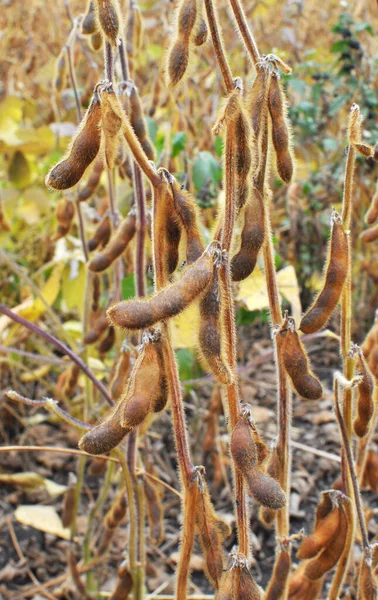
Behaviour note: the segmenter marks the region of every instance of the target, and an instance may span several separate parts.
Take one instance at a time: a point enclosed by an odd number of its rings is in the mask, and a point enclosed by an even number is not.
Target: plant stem
[[[81,105],[78,92],[77,87],[76,77],[74,68],[73,63],[71,51],[71,46],[68,42],[65,47],[66,52],[67,56],[67,60],[69,69],[69,74],[74,95],[77,114],[79,123],[81,122],[82,116]]]
[[[224,83],[228,94],[232,92],[234,88],[233,77],[226,56],[220,32],[217,15],[214,8],[213,0],[204,0],[205,7],[213,45],[219,67],[220,68]]]
[[[35,324],[28,321],[11,310],[7,308],[4,304],[0,304],[0,312],[7,316],[15,322],[27,328],[35,334],[40,336],[55,346],[63,353],[69,356],[73,362],[75,362],[93,383],[111,406],[113,405],[113,401],[105,387],[100,380],[97,379],[90,369],[72,350],[49,333],[42,330]]]
[[[104,61],[105,79],[110,82],[114,82],[114,57],[113,48],[111,44],[106,40],[104,48]]]
[[[239,31],[249,54],[252,61],[255,66],[260,60],[260,55],[255,41],[251,31],[248,25],[246,17],[240,0],[230,0],[230,2],[234,15]]]

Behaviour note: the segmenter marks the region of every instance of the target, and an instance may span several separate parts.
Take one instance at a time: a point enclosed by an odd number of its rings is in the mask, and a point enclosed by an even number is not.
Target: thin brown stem
[[[80,124],[82,117],[81,105],[77,87],[76,77],[73,63],[71,50],[71,46],[68,42],[65,47],[66,52],[69,71],[70,80],[74,95],[75,101],[78,120]]]
[[[56,347],[62,352],[70,357],[73,362],[75,362],[93,383],[110,405],[113,405],[113,401],[105,387],[100,380],[98,380],[86,364],[69,348],[49,333],[42,330],[34,323],[28,321],[11,310],[4,305],[0,303],[0,312],[4,314],[14,321],[25,327],[37,335],[38,335],[54,345]]]
[[[214,0],[204,0],[204,3],[214,49],[216,57],[226,89],[227,93],[231,93],[234,88],[234,84],[232,74],[226,56],[223,43],[220,32],[217,15],[214,6]]]
[[[250,29],[240,0],[230,0],[230,2],[234,15],[240,34],[243,40],[252,61],[255,66],[260,60],[260,54],[258,50],[257,46],[252,33]]]
[[[110,82],[114,82],[114,54],[112,45],[106,40],[104,47],[104,63],[105,79]]]

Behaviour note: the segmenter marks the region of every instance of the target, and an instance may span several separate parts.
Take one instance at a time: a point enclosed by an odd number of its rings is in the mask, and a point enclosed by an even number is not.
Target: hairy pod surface
[[[205,557],[207,574],[216,589],[218,589],[223,570],[223,555],[222,542],[231,532],[226,522],[222,521],[223,531],[220,525],[220,520],[215,511],[212,503],[206,482],[203,480],[203,490],[197,495],[196,512],[196,524],[200,543]]]
[[[103,217],[96,229],[94,233],[93,237],[88,240],[88,249],[90,252],[96,249],[99,245],[106,246],[109,240],[111,232],[111,226],[109,213],[106,213]]]
[[[62,510],[62,523],[65,528],[70,526],[74,515],[76,486],[77,480],[76,476],[72,473],[69,473],[68,487],[64,495]]]
[[[111,396],[116,399],[120,397],[124,389],[126,380],[130,370],[131,366],[131,349],[127,348],[121,348],[120,355],[118,359],[115,371],[114,376],[110,384]]]
[[[181,188],[179,184],[176,180],[172,180],[171,186],[174,204],[176,210],[180,221],[186,235],[186,261],[188,265],[194,262],[200,257],[204,250],[203,245],[199,231],[198,219],[199,219],[197,206],[193,197],[187,190]]]
[[[252,436],[250,423],[247,416],[241,416],[234,428],[231,435],[230,446],[231,454],[237,468],[242,474],[246,476],[250,473],[251,469],[255,467],[257,463],[257,448]]]
[[[363,243],[370,243],[376,241],[378,238],[378,225],[369,228],[365,230],[361,233],[360,238]]]
[[[256,467],[252,467],[249,472],[245,477],[248,488],[250,493],[259,504],[267,508],[274,510],[278,510],[284,507],[286,503],[286,497],[278,482],[268,475],[262,472]]]
[[[280,177],[284,183],[289,184],[292,178],[294,169],[291,151],[290,131],[288,122],[286,101],[277,76],[274,73],[271,79],[268,97],[268,104],[272,125],[272,137],[273,145],[275,150],[277,170]]]
[[[121,399],[124,407],[123,412],[121,417],[123,426],[133,428],[141,424],[153,409],[156,413],[164,407],[167,401],[168,388],[165,376],[164,365],[161,347],[162,341],[160,336],[145,341],[131,373],[127,387]]]
[[[335,532],[328,541],[327,545],[325,547],[316,557],[312,559],[306,564],[305,573],[308,579],[315,580],[322,578],[325,574],[335,566],[342,554],[344,549],[349,526],[347,516],[344,508],[340,502],[338,509],[339,515],[339,521],[338,526]]]
[[[93,325],[92,329],[88,331],[85,335],[82,342],[86,345],[92,344],[96,342],[104,332],[108,328],[109,324],[105,314],[97,317]]]
[[[224,573],[220,582],[219,588],[215,596],[215,600],[261,600],[262,598],[260,590],[247,567],[240,567],[236,566]],[[237,593],[236,584],[237,577],[239,580],[239,590]]]
[[[95,8],[96,18],[99,24],[100,30],[102,34],[108,42],[114,46],[118,45],[120,30],[122,22],[118,0],[95,0]]]
[[[158,322],[166,320],[180,313],[201,294],[205,292],[211,280],[213,269],[213,258],[206,250],[203,255],[194,263],[186,268],[177,282],[169,285],[150,299],[146,301],[138,300],[124,301],[116,304],[107,311],[109,321],[116,326],[131,330],[136,330],[149,327]]]
[[[251,186],[250,182],[252,179],[253,155],[252,150],[254,143],[253,131],[250,125],[248,116],[241,101],[240,106],[239,113],[235,121],[236,149],[236,194],[237,192],[236,207],[238,212],[248,203],[251,196]]]
[[[164,257],[158,263],[161,269],[161,273],[156,273],[157,280],[165,281],[174,272],[177,267],[179,259],[179,247],[181,236],[181,224],[175,206],[172,188],[166,176],[166,172],[164,170],[160,173],[161,183],[154,189],[153,206],[153,222],[152,226],[153,232],[153,243],[155,255]]]
[[[135,235],[136,227],[136,216],[135,211],[132,210],[124,220],[119,225],[114,235],[106,246],[101,252],[97,254],[89,261],[88,266],[89,270],[96,272],[101,272],[109,268],[116,259],[124,252]]]
[[[322,387],[319,381],[310,370],[309,360],[307,354],[303,345],[299,338],[297,331],[290,327],[279,334],[283,336],[282,345],[282,353],[284,366],[298,395],[307,400],[316,400],[321,398],[323,393]]]
[[[290,550],[287,548],[281,548],[275,563],[272,575],[268,586],[265,593],[264,600],[280,600],[285,597],[285,593],[288,585],[288,579],[290,571],[291,561]]]
[[[264,202],[262,196],[255,186],[253,187],[250,200],[244,210],[244,225],[241,236],[240,248],[237,254],[234,255],[231,262],[232,281],[241,281],[247,278],[253,271],[256,265],[259,252],[264,242],[265,234]]]
[[[90,44],[93,50],[96,51],[100,50],[102,46],[103,42],[103,37],[99,30],[90,36]]]
[[[121,130],[123,121],[122,116],[122,109],[119,103],[119,101],[113,89],[105,89],[101,94],[102,133],[104,142],[104,151],[106,163],[109,169],[114,166],[121,140]]]
[[[149,138],[146,122],[144,117],[142,103],[137,88],[133,83],[127,87],[127,94],[130,111],[130,122],[139,141],[148,159],[153,161],[155,158],[155,154],[153,146]]]
[[[221,293],[219,275],[219,267],[214,265],[212,279],[206,292],[199,304],[200,316],[199,343],[201,355],[205,362],[209,371],[213,374],[218,382],[229,386],[232,381],[232,374],[227,364],[222,344],[221,305]]]
[[[118,446],[124,438],[131,430],[131,428],[125,427],[121,424],[121,418],[123,410],[123,403],[121,400],[107,418],[101,423],[95,426],[80,439],[79,444],[79,448],[90,454],[97,455],[109,452]]]
[[[80,191],[78,195],[78,200],[83,201],[88,200],[96,191],[99,185],[101,176],[104,169],[104,167],[102,159],[98,159],[95,163],[92,171],[89,176],[86,184]]]
[[[185,74],[189,61],[190,38],[197,19],[197,0],[181,0],[177,12],[177,23],[176,28],[175,41],[168,54],[167,69],[168,81],[169,85],[174,86],[178,84]]]
[[[67,235],[73,220],[75,212],[74,203],[70,200],[65,197],[59,201],[57,208],[57,217],[58,225],[54,240],[57,240]]]
[[[339,509],[336,505],[320,522],[313,533],[305,538],[301,544],[297,553],[297,557],[300,559],[307,559],[312,558],[318,554],[327,544],[333,536],[337,530],[339,525],[340,517]]]
[[[193,37],[193,41],[194,45],[198,47],[201,46],[206,43],[206,42],[208,38],[208,29],[207,24],[204,18],[200,17],[198,21],[198,25],[197,25],[195,34]]]
[[[54,82],[54,88],[57,93],[61,92],[65,87],[67,76],[67,59],[65,50],[63,49],[60,53],[56,61],[55,67]]]
[[[358,585],[358,600],[376,600],[378,597],[378,585],[377,581],[376,576],[373,572],[372,565],[366,559],[364,555],[361,560],[361,564],[359,572]]]
[[[115,331],[114,327],[109,327],[108,332],[105,337],[101,340],[98,346],[98,351],[100,355],[100,356],[105,354],[110,351],[110,350],[113,346],[115,342]]]
[[[373,399],[374,389],[374,381],[362,352],[362,350],[359,355],[359,368],[362,375],[362,380],[358,387],[357,414],[353,424],[354,430],[356,434],[359,438],[366,436],[369,430],[374,412],[374,403]]]
[[[65,158],[58,162],[50,171],[46,177],[45,182],[48,187],[59,190],[71,188],[79,182],[86,170],[96,157],[100,149],[101,137],[99,126],[101,119],[101,104],[99,96],[97,92],[95,92],[81,124],[71,143],[68,153]]]
[[[95,12],[95,6],[93,0],[89,0],[87,4],[86,12],[82,21],[81,27],[81,31],[83,35],[90,35],[94,34],[98,30],[98,26],[96,21]]]
[[[108,600],[127,600],[132,590],[133,584],[132,576],[129,569],[127,561],[125,559],[121,564],[118,569],[117,574],[117,580],[116,585],[114,590]]]
[[[323,585],[322,579],[312,581],[307,578],[305,572],[304,573],[306,564],[302,563],[296,571],[290,578],[289,581],[288,596],[289,600],[316,600]]]
[[[332,216],[332,226],[330,246],[324,283],[321,291],[311,308],[303,315],[300,325],[300,330],[307,334],[316,332],[326,325],[338,303],[347,277],[348,265],[348,239],[340,219],[337,214]]]
[[[97,275],[93,275],[92,280],[92,302],[91,309],[93,313],[97,313],[98,309],[99,311],[101,292],[101,284],[100,277]]]

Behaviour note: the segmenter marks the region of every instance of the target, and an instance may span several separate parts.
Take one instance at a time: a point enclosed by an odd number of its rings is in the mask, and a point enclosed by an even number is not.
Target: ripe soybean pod
[[[375,192],[373,196],[368,210],[365,216],[365,222],[369,225],[373,225],[373,224],[378,218],[378,180],[377,182]]]
[[[280,85],[278,72],[274,72],[271,78],[268,97],[268,106],[271,118],[272,129],[271,129],[273,145],[275,150],[276,158],[276,164],[278,173],[283,182],[287,184],[291,181],[293,175],[294,167],[291,145],[290,132],[290,128],[287,116],[287,111],[286,100]]]
[[[59,202],[57,208],[57,217],[58,225],[56,235],[54,236],[54,240],[57,240],[67,235],[69,231],[75,212],[74,203],[70,200],[64,196]]]
[[[101,119],[101,102],[97,90],[95,90],[90,104],[76,134],[74,136],[71,143],[66,157],[57,163],[50,171],[46,177],[45,182],[47,186],[59,190],[71,188],[79,182],[86,170],[96,157],[100,149],[101,137],[99,126]]]
[[[179,280],[169,285],[148,300],[136,300],[124,301],[114,305],[107,312],[109,321],[116,326],[131,330],[136,330],[149,327],[160,321],[166,320],[180,313],[199,296],[204,293],[210,283],[213,271],[213,256],[211,251],[206,250],[198,260],[183,271]]]
[[[82,342],[86,345],[95,343],[109,326],[107,319],[105,314],[98,316],[97,314],[94,322],[92,328],[85,335]]]
[[[365,158],[374,157],[374,148],[368,144],[364,143],[362,140],[362,123],[363,119],[361,114],[359,104],[352,104],[350,111],[350,116],[349,121],[348,134],[349,142],[355,147],[357,151],[365,157]]]
[[[101,31],[98,31],[91,35],[90,40],[90,44],[93,50],[97,51],[101,49],[103,42],[103,38],[100,32]]]
[[[206,571],[209,579],[213,584],[216,589],[218,589],[223,569],[223,552],[222,545],[224,538],[229,536],[231,532],[227,524],[217,516],[212,503],[207,485],[202,476],[199,485],[199,494],[197,494],[196,509],[195,513],[196,521],[196,526],[200,543],[203,551],[206,563]]]
[[[185,74],[189,62],[190,40],[191,36],[196,23],[197,15],[197,0],[180,0],[177,12],[176,30],[175,35],[175,40],[168,53],[167,66],[167,77],[169,85],[174,86],[178,84]]]
[[[359,572],[358,583],[358,600],[376,600],[378,596],[378,590],[377,573],[374,573],[370,557],[363,555],[361,561]]]
[[[127,600],[131,591],[133,587],[133,581],[132,576],[130,572],[128,564],[125,559],[120,565],[117,572],[117,580],[115,588],[111,595],[109,596],[109,600]]]
[[[96,19],[99,25],[99,28],[104,38],[113,46],[117,46],[119,39],[122,21],[119,4],[118,0],[94,0],[95,4],[95,9]]]
[[[291,560],[289,543],[280,544],[280,546],[272,575],[265,593],[264,600],[279,600],[285,596],[288,583],[288,577],[290,572]]]
[[[193,37],[193,42],[195,46],[201,46],[206,43],[206,42],[208,38],[208,29],[207,24],[204,18],[200,17],[198,20],[198,24],[196,26],[196,31]]]
[[[340,298],[347,277],[348,265],[348,241],[346,232],[344,230],[341,219],[337,212],[333,211],[331,218],[331,238],[329,249],[324,281],[322,288],[314,303],[302,318],[299,329],[305,333],[313,333],[319,330],[326,325],[337,305]]]
[[[54,88],[57,93],[61,92],[65,87],[67,76],[67,58],[66,53],[64,48],[60,53],[56,61],[55,68],[54,84]]]
[[[186,238],[186,263],[190,264],[199,258],[203,252],[204,248],[199,231],[199,220],[198,209],[194,199],[188,191],[182,188],[178,182],[169,174],[169,182],[171,186],[175,210],[176,210],[181,224],[185,232]]]
[[[306,537],[300,546],[296,556],[300,559],[307,559],[312,558],[318,554],[327,544],[338,529],[340,519],[340,515],[338,505],[335,505],[333,509],[320,521],[312,534]]]
[[[341,501],[337,509],[339,513],[339,522],[336,531],[328,540],[320,553],[306,564],[305,573],[308,579],[315,580],[322,578],[329,570],[333,568],[338,561],[344,549],[349,527],[346,512]],[[349,500],[345,498],[344,502]]]
[[[220,254],[219,261],[214,262],[212,279],[206,292],[199,304],[200,314],[199,344],[201,355],[208,369],[215,377],[218,382],[223,384],[228,385],[232,382],[232,374],[227,363],[223,346],[226,345],[222,339],[221,316],[221,297],[222,293],[219,275],[219,269],[221,265],[222,259]]]
[[[123,403],[123,411],[121,415],[121,421],[123,426],[133,428],[141,424],[147,416],[157,405],[159,410],[166,404],[167,397],[162,398],[163,394],[167,394],[167,386],[165,378],[164,364],[159,353],[159,348],[161,341],[160,332],[149,332],[144,334],[142,348],[131,373],[127,387],[120,401]]]
[[[294,388],[301,397],[307,400],[315,400],[320,399],[323,393],[322,387],[319,381],[310,370],[309,360],[307,354],[295,328],[295,323],[293,319],[289,317],[287,328],[281,329],[278,335],[282,335],[282,355],[285,369],[291,379]]]
[[[247,278],[254,270],[257,260],[259,252],[264,242],[265,234],[264,202],[261,194],[254,185],[251,191],[251,198],[245,207],[244,212],[244,224],[241,236],[239,251],[234,255],[231,261],[231,272],[233,281],[241,281]]]
[[[101,102],[102,132],[105,158],[108,168],[112,168],[114,166],[121,141],[122,132],[121,131],[123,121],[122,114],[122,109],[113,88],[113,84],[106,85],[101,93]]]
[[[370,243],[376,241],[378,238],[378,225],[369,228],[365,230],[360,234],[360,238],[363,243]]]
[[[125,113],[129,115],[130,122],[139,141],[148,159],[152,161],[155,159],[155,154],[154,149],[149,137],[146,122],[144,116],[142,104],[137,87],[133,81],[129,79],[123,87],[126,98],[124,104]]]
[[[111,232],[110,217],[109,212],[106,212],[96,229],[93,236],[88,241],[88,249],[90,252],[94,250],[101,244],[103,247],[106,246],[109,240]]]
[[[154,188],[153,207],[153,220],[152,225],[154,253],[158,256],[162,255],[163,259],[158,261],[160,271],[156,273],[156,280],[165,282],[170,275],[174,272],[177,267],[179,258],[179,247],[182,227],[174,204],[172,189],[169,183],[171,176],[165,169],[159,169],[159,175],[160,181],[159,185]]]
[[[354,430],[356,434],[359,438],[366,436],[370,428],[374,411],[374,402],[373,398],[374,394],[374,380],[364,357],[361,349],[358,349],[358,366],[362,375],[362,380],[358,385],[357,414],[353,424]]]
[[[89,261],[88,266],[89,270],[96,272],[101,272],[109,268],[116,259],[124,252],[135,235],[136,227],[136,215],[135,210],[132,209],[127,216],[119,225],[114,235],[103,250],[97,254]]]
[[[118,399],[121,395],[125,387],[126,380],[131,368],[132,351],[130,347],[124,342],[121,348],[121,350],[115,369],[114,375],[111,381],[110,388],[111,394],[113,398]]]
[[[95,33],[98,29],[98,25],[96,21],[94,0],[89,0],[87,4],[86,12],[82,21],[81,27],[81,31],[83,35],[91,35]]]
[[[78,195],[78,201],[84,201],[89,199],[96,191],[99,185],[100,181],[101,175],[104,169],[104,167],[102,159],[98,159],[95,163],[92,171],[89,176],[85,186],[81,189]]]
[[[118,446],[129,432],[131,431],[131,428],[125,427],[121,424],[121,418],[123,411],[123,402],[120,401],[105,420],[88,431],[79,441],[79,448],[92,455],[103,454],[109,452]]]
[[[259,588],[246,565],[237,565],[233,566],[223,574],[219,587],[215,596],[215,600],[262,600],[261,592]]]
[[[114,535],[116,529],[126,516],[127,505],[125,491],[123,488],[116,497],[114,501],[105,515],[104,522],[104,527],[96,551],[96,555],[102,555],[107,549]]]

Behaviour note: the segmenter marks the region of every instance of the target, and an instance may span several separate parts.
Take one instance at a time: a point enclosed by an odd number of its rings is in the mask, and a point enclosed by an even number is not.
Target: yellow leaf
[[[64,528],[61,520],[55,509],[51,506],[29,505],[21,505],[16,510],[14,514],[16,520],[24,525],[30,526],[41,531],[69,540],[70,538],[70,528]]]
[[[51,368],[51,364],[45,364],[47,365],[43,365],[38,368],[31,371],[22,373],[20,376],[20,380],[25,383],[30,382],[37,381],[41,379],[43,377],[47,375]]]
[[[22,472],[24,473],[4,474],[0,474],[0,482],[9,485],[17,485],[27,489],[32,489],[45,488],[51,497],[55,498],[62,494],[66,491],[67,487],[56,483],[52,480],[46,479],[34,472]]]
[[[252,274],[240,284],[237,299],[245,304],[249,311],[262,310],[269,307],[269,302],[266,285],[265,278],[263,273],[257,264]]]
[[[198,333],[199,311],[198,303],[193,303],[184,311],[172,320],[172,339],[174,348],[178,349],[181,348],[192,348],[198,345]]]
[[[299,288],[294,267],[290,265],[277,272],[277,283],[280,294],[291,304],[292,315],[298,325],[299,324],[302,312]]]
[[[8,174],[9,180],[17,189],[21,189],[26,187],[30,184],[31,180],[31,171],[29,163],[24,154],[24,153],[19,150],[17,150],[13,155],[8,168]]]
[[[60,288],[60,284],[63,271],[65,264],[62,262],[54,266],[52,273],[41,290],[41,294],[49,306],[52,306],[58,295]],[[31,305],[18,311],[18,314],[31,321],[38,319],[45,310],[45,306],[39,298],[36,298]]]
[[[82,316],[83,307],[85,290],[86,272],[85,266],[82,262],[75,259],[75,269],[72,268],[72,265],[66,265],[63,275],[62,284],[62,296],[67,308],[70,310],[74,309],[78,309],[80,316]]]

